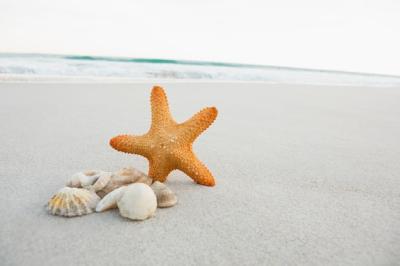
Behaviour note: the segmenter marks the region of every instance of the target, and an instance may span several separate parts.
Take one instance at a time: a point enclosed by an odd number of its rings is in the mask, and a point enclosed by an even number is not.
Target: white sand
[[[144,133],[150,125],[150,83],[122,84],[0,84],[0,265],[211,265],[394,265],[400,262],[400,88],[369,88],[213,83],[162,83],[166,88],[173,114],[178,121],[183,121],[203,107],[214,105],[219,108],[219,118],[197,141],[194,148],[216,177],[217,185],[213,188],[196,185],[181,172],[174,171],[166,183],[178,194],[179,202],[174,208],[158,210],[155,218],[142,222],[133,222],[123,218],[115,211],[68,219],[48,215],[43,207],[51,195],[60,188],[71,174],[81,170],[95,168],[111,170],[130,165],[146,171],[148,162],[142,157],[116,152],[108,146],[109,137],[122,133]]]

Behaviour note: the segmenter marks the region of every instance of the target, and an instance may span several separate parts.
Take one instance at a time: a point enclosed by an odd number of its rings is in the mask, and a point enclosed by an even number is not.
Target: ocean
[[[136,80],[151,79],[194,80],[246,81],[294,84],[337,85],[350,86],[400,86],[400,77],[383,75],[321,70],[259,65],[237,64],[213,62],[155,59],[84,56],[36,54],[12,54],[0,53],[0,77],[22,76],[28,79],[38,77],[62,77],[77,80],[81,78],[120,78]]]

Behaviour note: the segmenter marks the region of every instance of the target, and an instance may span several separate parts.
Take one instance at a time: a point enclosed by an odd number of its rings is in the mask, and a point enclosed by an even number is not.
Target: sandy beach
[[[197,185],[181,172],[173,171],[166,184],[178,195],[179,203],[171,209],[158,209],[155,217],[142,222],[134,222],[120,217],[117,210],[68,219],[49,215],[44,207],[48,200],[73,173],[88,169],[116,170],[129,165],[147,172],[147,161],[142,157],[119,153],[108,145],[109,138],[122,133],[140,134],[146,132],[150,124],[150,90],[154,83],[146,82],[109,84],[27,83],[0,83],[0,225],[0,265],[394,265],[400,262],[400,87],[346,87],[299,85],[277,85],[262,83],[184,82],[164,82],[172,113],[178,122],[184,121],[202,108],[208,106],[217,106],[220,114],[214,124],[195,142],[194,150],[216,177],[216,186],[211,188]]]

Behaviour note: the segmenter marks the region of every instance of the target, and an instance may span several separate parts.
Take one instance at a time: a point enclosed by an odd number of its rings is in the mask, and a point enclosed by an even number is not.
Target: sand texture
[[[215,176],[216,186],[211,188],[197,185],[181,172],[173,171],[166,183],[178,196],[178,204],[172,208],[158,209],[155,218],[142,222],[135,222],[122,218],[116,210],[74,218],[61,218],[47,214],[44,207],[51,195],[63,186],[68,177],[76,172],[87,169],[116,170],[125,166],[132,166],[147,172],[147,161],[142,157],[117,152],[108,145],[109,138],[123,133],[142,134],[150,127],[150,83],[122,84],[12,84],[0,83],[0,265],[263,265],[394,265],[400,262],[400,88],[370,88],[257,84],[253,83],[170,83],[160,84],[166,88],[173,117],[181,123],[205,106],[217,106],[219,114],[214,124],[196,140],[194,150]]]

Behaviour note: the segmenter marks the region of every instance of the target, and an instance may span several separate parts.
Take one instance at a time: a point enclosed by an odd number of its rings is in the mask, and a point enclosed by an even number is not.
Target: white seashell
[[[118,200],[121,198],[127,187],[128,186],[123,186],[116,189],[109,193],[100,200],[96,207],[96,212],[101,212],[105,211],[109,209],[116,208]]]
[[[112,175],[112,173],[110,172],[101,172],[98,178],[93,185],[89,186],[83,186],[84,188],[95,191],[96,192],[101,190],[105,188],[108,183],[110,182]]]
[[[77,188],[64,187],[57,192],[48,202],[47,209],[51,214],[56,215],[71,217],[75,216],[79,216],[91,213],[96,206],[100,199],[94,192],[89,191],[85,189]]]
[[[98,176],[94,175],[87,175],[82,172],[80,172],[75,174],[66,182],[66,186],[71,187],[82,187],[82,183],[86,185],[90,185],[94,183],[97,180]],[[92,173],[91,171],[90,173]]]
[[[126,167],[112,174],[111,178],[105,187],[96,191],[96,192],[100,197],[104,197],[105,195],[118,188],[122,186],[128,185],[134,183],[144,183],[150,186],[153,180],[148,176],[142,172],[132,167]]]
[[[117,203],[121,216],[134,220],[144,220],[153,216],[156,210],[157,206],[157,200],[155,195],[152,189],[147,184],[141,183],[135,183],[128,186],[122,196]]]
[[[160,208],[172,207],[173,206],[177,203],[177,198],[175,194],[164,184],[158,181],[155,181],[151,186],[157,198],[157,206]]]
[[[94,184],[100,177],[110,173],[99,170],[87,170],[89,171],[79,172],[75,174],[67,181],[66,186],[71,187],[87,187]]]

